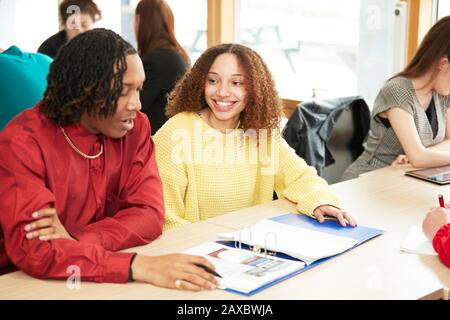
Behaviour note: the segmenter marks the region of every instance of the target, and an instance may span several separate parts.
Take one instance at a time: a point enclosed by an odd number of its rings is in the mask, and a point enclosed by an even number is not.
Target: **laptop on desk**
[[[417,178],[441,185],[450,184],[450,165],[448,166],[439,167],[433,168],[422,169],[407,171],[406,170],[405,175]]]

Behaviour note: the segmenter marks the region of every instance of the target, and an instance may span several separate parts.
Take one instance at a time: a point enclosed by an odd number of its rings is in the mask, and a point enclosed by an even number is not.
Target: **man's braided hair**
[[[122,80],[127,67],[126,56],[132,54],[138,54],[132,46],[113,31],[104,29],[95,29],[78,35],[61,48],[50,67],[50,71],[47,79],[48,85],[39,108],[50,120],[59,125],[65,125],[79,122],[81,115],[86,112],[90,116],[108,117],[116,113],[117,103],[123,88]]]

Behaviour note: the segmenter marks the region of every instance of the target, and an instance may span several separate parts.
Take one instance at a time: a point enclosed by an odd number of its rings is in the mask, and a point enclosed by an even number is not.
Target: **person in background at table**
[[[279,198],[285,198],[296,203],[299,211],[323,222],[325,215],[337,218],[342,225],[356,225],[350,215],[339,208],[339,201],[323,179],[318,176],[315,169],[307,165],[282,138],[279,132],[281,111],[281,104],[270,72],[261,57],[250,48],[236,44],[222,44],[206,50],[196,62],[190,71],[179,81],[169,97],[167,112],[171,119],[154,135],[157,162],[163,184],[166,212],[165,228],[169,229],[236,210],[271,201],[275,189]]]
[[[150,125],[146,115],[140,112],[139,92],[145,79],[142,63],[135,49],[111,30],[95,29],[79,35],[62,48],[51,66],[48,78],[48,87],[41,102],[13,119],[0,134],[0,195],[0,227],[0,274],[17,267],[31,276],[43,279],[66,279],[70,274],[68,267],[77,267],[82,281],[123,283],[132,280],[144,281],[159,286],[192,290],[213,289],[217,280],[200,266],[214,268],[207,260],[201,257],[178,254],[159,256],[146,256],[116,251],[149,243],[161,234],[164,218],[162,186],[155,161],[155,149],[150,134]]]
[[[424,234],[431,240],[434,248],[438,254],[440,259],[446,266],[450,268],[450,210],[447,208],[439,207],[434,209],[429,212],[424,220],[422,225]]]
[[[165,114],[165,110],[167,103],[167,95],[173,88],[177,80],[182,77],[190,65],[190,59],[187,53],[181,46],[175,37],[173,13],[165,0],[141,0],[136,7],[135,16],[135,33],[137,41],[138,52],[143,62],[146,78],[141,94],[142,112],[146,113],[151,123],[153,135],[167,120]]]
[[[11,46],[6,51],[0,50],[0,131],[13,117],[27,108],[34,106],[42,97],[47,85],[46,79],[52,59],[45,55],[38,53],[30,53],[21,51],[17,46]]]
[[[93,0],[63,0],[59,7],[59,14],[62,30],[60,31],[43,42],[38,49],[38,52],[45,54],[55,59],[55,57],[62,46],[79,34],[94,28],[94,23],[101,18],[101,12]]]
[[[415,167],[436,167],[450,164],[450,88],[450,16],[446,16],[437,22],[427,33],[414,56],[405,69],[387,81],[376,98],[372,114],[370,129],[364,151],[358,159],[344,172],[343,179],[355,178],[362,173],[388,166],[395,162],[408,163]]]

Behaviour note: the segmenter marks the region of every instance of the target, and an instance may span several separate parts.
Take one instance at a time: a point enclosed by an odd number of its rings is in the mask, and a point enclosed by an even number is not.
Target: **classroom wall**
[[[35,52],[41,43],[47,38],[58,31],[59,22],[58,21],[58,0],[0,0],[0,47],[5,49],[14,44],[19,46],[22,50]]]

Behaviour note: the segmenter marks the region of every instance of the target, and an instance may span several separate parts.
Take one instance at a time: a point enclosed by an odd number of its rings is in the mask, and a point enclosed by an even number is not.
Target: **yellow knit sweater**
[[[278,135],[270,139],[263,139],[264,134],[260,135],[259,145],[251,131],[235,130],[225,134],[213,129],[197,113],[183,112],[172,117],[154,136],[156,147],[156,158],[163,185],[166,218],[165,223],[165,230],[240,209],[271,201],[275,190],[279,198],[285,198],[296,203],[299,212],[312,216],[313,210],[320,205],[327,204],[339,207],[339,201],[323,179],[317,176],[315,169],[307,165],[304,160],[297,156],[292,148]]]

